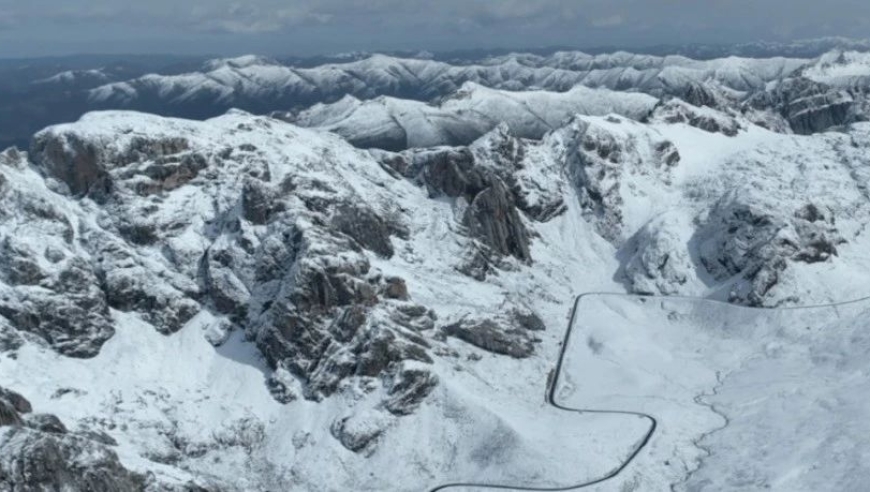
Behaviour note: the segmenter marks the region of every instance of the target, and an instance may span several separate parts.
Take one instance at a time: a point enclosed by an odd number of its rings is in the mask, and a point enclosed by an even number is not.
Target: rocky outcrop
[[[457,149],[443,149],[414,152],[382,159],[387,163],[425,186],[432,197],[443,196],[463,200],[467,207],[459,220],[467,229],[469,236],[476,240],[484,249],[469,252],[469,259],[459,269],[476,278],[483,279],[500,257],[511,257],[527,263],[532,261],[530,249],[531,237],[520,211],[524,209],[530,211],[538,207],[537,203],[532,205],[523,197],[524,191],[517,181],[515,173],[520,167],[521,154],[500,146],[498,157],[479,148],[471,149],[465,147]],[[536,209],[538,217],[550,216],[561,207],[561,202],[555,205],[545,205],[546,209]],[[504,135],[506,129],[496,130]]]
[[[796,262],[810,263],[828,261],[837,255],[837,247],[845,242],[839,233],[832,215],[814,204],[808,204],[795,211],[791,216],[783,216],[773,211],[742,203],[731,195],[726,195],[714,208],[706,224],[698,231],[700,259],[707,271],[717,279],[723,280],[739,275],[743,280],[735,284],[729,295],[729,301],[754,306],[767,306],[797,300],[789,298],[781,299],[773,295],[786,271]]]
[[[145,259],[116,239],[97,231],[88,236],[93,243],[95,251],[100,254],[97,267],[101,280],[99,284],[105,289],[106,299],[112,308],[123,311],[139,313],[160,332],[166,334],[175,333],[199,312],[202,307],[193,297],[198,297],[198,288],[190,281],[185,285],[178,285],[153,270]]]
[[[377,411],[367,411],[338,419],[331,425],[330,430],[333,436],[349,451],[370,455],[374,452],[379,439],[387,429],[390,423],[388,417]]]
[[[0,387],[0,401],[4,402],[14,411],[20,414],[29,414],[33,409],[29,401],[17,392]]]
[[[390,231],[386,223],[373,211],[362,204],[343,203],[334,207],[331,219],[331,226],[340,232],[352,238],[360,246],[376,253],[381,257],[388,258],[393,256],[394,250],[390,240]]]
[[[468,315],[457,321],[441,328],[442,333],[447,336],[456,338],[486,351],[516,358],[527,358],[534,354],[536,344],[541,341],[534,335],[534,331],[540,330],[543,326],[539,316],[527,308],[519,307],[513,307],[490,317],[475,315]]]
[[[705,107],[713,108],[717,107],[723,97],[712,87],[700,82],[687,82],[684,86],[675,88],[671,95],[676,97],[692,106],[699,107]]]
[[[497,254],[504,256],[512,256],[522,261],[531,261],[531,255],[529,247],[530,241],[529,235],[513,202],[513,197],[502,182],[494,181],[491,186],[477,195],[471,203],[466,212],[464,221],[472,236],[479,240]]]
[[[734,117],[706,106],[701,107],[676,99],[672,99],[657,106],[650,117],[651,121],[660,121],[670,124],[683,123],[710,133],[720,133],[733,138],[741,129],[741,125]],[[678,153],[676,159],[679,160]]]
[[[116,453],[104,444],[90,439],[84,435],[69,432],[60,420],[52,415],[33,415],[29,402],[17,393],[0,388],[0,490],[26,491],[59,490],[78,492],[145,491],[148,484],[144,476],[130,472],[121,464]]]
[[[72,215],[36,190],[29,189],[32,185],[20,182],[13,171],[0,169],[0,174],[6,182],[7,192],[0,195],[0,207],[10,214],[3,219],[5,224],[12,227],[0,229],[0,304],[0,315],[18,330],[30,333],[44,340],[55,349],[66,355],[78,357],[92,357],[98,352],[101,345],[114,334],[107,298],[99,282],[99,273],[86,253],[76,245],[77,230],[73,224]]]
[[[137,193],[143,196],[148,196],[176,189],[196,178],[208,165],[205,158],[199,154],[188,154],[181,157],[174,155],[154,158],[153,163],[141,169],[131,169],[122,175],[124,179],[138,178],[135,185]],[[170,147],[170,150],[178,149],[179,152],[185,148],[182,144],[175,147]],[[144,159],[141,153],[137,153],[134,162]]]
[[[100,346],[114,334],[105,296],[99,287],[99,281],[94,271],[80,259],[70,259],[61,271],[49,275],[36,285],[45,286],[46,290],[33,289],[21,284],[4,299],[0,299],[0,315],[8,319],[16,328],[39,336],[61,353],[76,357],[93,357],[98,351]],[[28,273],[39,276],[43,271],[35,269]],[[12,248],[4,248],[7,252]],[[13,278],[20,279],[13,274]]]
[[[65,184],[72,194],[81,195],[88,193],[91,189],[104,183],[108,177],[104,164],[103,149],[96,143],[86,141],[76,136],[70,135],[63,139],[42,137],[35,138],[31,144],[30,153],[35,162],[44,169],[49,176],[55,177]]]
[[[388,397],[385,401],[385,408],[394,415],[402,416],[413,414],[439,383],[439,379],[428,366],[406,362],[402,362],[393,367],[388,376]]]
[[[632,189],[624,187],[623,181],[639,177],[663,189],[670,184],[671,169],[679,165],[680,161],[679,153],[674,145],[656,132],[639,127],[637,123],[617,118],[611,118],[604,122],[579,117],[550,137],[550,144],[559,149],[569,179],[575,187],[586,218],[594,224],[599,234],[612,243],[620,245],[626,240],[623,208],[627,199],[645,199]]]
[[[204,308],[221,317],[209,334],[209,341],[219,346],[236,326],[244,330],[277,372],[268,385],[277,398],[288,403],[299,396],[319,400],[337,391],[352,378],[364,378],[384,384],[391,407],[411,409],[427,393],[400,376],[403,361],[431,364],[425,332],[434,328],[434,313],[411,302],[413,296],[403,278],[383,276],[372,268],[369,254],[388,259],[395,254],[391,236],[406,234],[398,218],[385,219],[381,210],[394,205],[370,206],[357,193],[358,182],[327,176],[343,165],[350,177],[355,161],[322,155],[319,161],[301,161],[291,146],[267,156],[239,132],[268,133],[276,122],[240,114],[226,116],[228,128],[216,138],[198,132],[197,123],[176,121],[131,135],[124,132],[126,115],[107,114],[108,124],[90,133],[71,126],[50,129],[34,137],[32,154],[40,170],[60,185],[58,191],[75,195],[73,217],[88,216],[82,209],[96,210],[95,219],[75,224],[49,201],[34,201],[33,194],[4,181],[2,198],[21,220],[41,221],[40,230],[57,230],[58,243],[44,252],[32,248],[39,241],[11,236],[0,237],[5,254],[0,280],[11,287],[0,296],[0,315],[16,328],[36,334],[65,355],[94,356],[114,331],[109,309],[135,313],[165,335],[177,332]],[[506,232],[493,229],[489,233],[507,245]],[[393,179],[374,166],[379,178]],[[479,219],[481,235],[488,231]],[[275,141],[289,138],[279,132]]]
[[[502,124],[473,144],[471,148],[479,165],[492,170],[496,173],[509,188],[515,199],[517,208],[532,220],[539,222],[548,222],[564,213],[566,209],[564,198],[562,171],[558,164],[548,159],[541,159],[538,148],[530,141],[518,138],[507,125]]]
[[[276,192],[266,183],[259,179],[247,178],[244,182],[242,193],[242,203],[243,217],[248,221],[256,225],[263,225],[267,223],[271,216],[275,211],[276,203],[275,196]]]
[[[862,102],[847,90],[833,87],[802,77],[784,79],[772,89],[755,94],[747,101],[747,105],[760,109],[769,109],[781,115],[788,123],[794,133],[808,135],[857,121],[863,121],[867,119]]]
[[[392,277],[386,281],[374,272],[358,241],[337,228],[305,227],[298,223],[284,223],[280,219],[273,222],[271,234],[288,238],[280,247],[265,249],[255,255],[254,270],[262,272],[251,292],[255,299],[269,299],[264,303],[255,300],[248,309],[246,328],[261,350],[275,367],[287,371],[301,382],[303,397],[319,399],[336,392],[344,380],[353,377],[376,378],[393,364],[408,359],[431,363],[425,341],[394,320],[402,311],[389,300],[409,296],[403,280]],[[351,230],[371,238],[376,231]],[[429,313],[424,310],[412,318],[425,318]],[[273,270],[267,265],[281,265],[281,270]],[[267,235],[263,245],[273,244]],[[388,235],[384,239],[381,245],[388,245]]]

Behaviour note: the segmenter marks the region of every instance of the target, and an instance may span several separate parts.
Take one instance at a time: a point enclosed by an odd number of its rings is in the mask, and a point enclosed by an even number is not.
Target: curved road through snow
[[[547,403],[559,410],[581,414],[601,414],[633,416],[649,420],[649,429],[638,444],[626,457],[620,465],[601,477],[562,487],[534,487],[499,484],[476,483],[472,482],[443,484],[429,490],[429,492],[439,492],[457,488],[471,488],[539,492],[556,492],[577,490],[601,484],[618,476],[630,466],[651,441],[659,425],[657,418],[651,414],[630,411],[565,407],[557,401],[556,396],[568,347],[571,341],[580,304],[584,298],[595,296],[607,296],[653,300],[679,300],[725,304],[739,308],[753,310],[771,310],[767,308],[754,308],[736,305],[710,299],[680,296],[649,296],[604,292],[592,292],[578,295],[574,302],[568,326],[562,344],[554,372],[547,389]],[[803,310],[836,307],[859,303],[870,300],[870,296],[838,303],[778,308],[774,310]]]

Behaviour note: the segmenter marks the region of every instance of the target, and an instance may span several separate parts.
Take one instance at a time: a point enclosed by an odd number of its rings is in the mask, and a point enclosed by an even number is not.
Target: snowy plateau
[[[870,187],[870,53],[837,50],[815,58],[728,58],[700,61],[678,56],[560,53],[547,57],[519,54],[462,64],[381,56],[298,69],[256,56],[209,61],[200,72],[142,77],[108,84],[99,70],[60,73],[39,84],[88,84],[89,101],[103,109],[35,133],[28,148],[0,152],[0,491],[368,491],[551,490],[637,491],[870,490]],[[242,106],[199,120],[199,108]]]

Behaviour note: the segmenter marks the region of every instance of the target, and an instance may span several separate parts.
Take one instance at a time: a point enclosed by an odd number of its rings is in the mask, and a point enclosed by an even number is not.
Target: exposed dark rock
[[[336,340],[347,343],[351,341],[365,324],[367,320],[367,310],[365,306],[361,305],[353,305],[344,309],[340,315],[336,317],[330,326],[329,331]]]
[[[391,413],[402,416],[414,413],[420,405],[438,385],[438,377],[427,368],[408,364],[399,364],[389,378],[388,397],[384,404]]]
[[[12,326],[9,321],[0,314],[0,353],[8,353],[8,357],[15,358],[15,352],[24,345],[24,340],[20,333],[14,328]]]
[[[65,434],[68,432],[66,426],[62,423],[58,417],[50,414],[32,414],[25,417],[24,421],[26,426],[32,429],[42,432],[56,434]]]
[[[202,309],[197,302],[179,295],[170,289],[160,288],[166,286],[147,283],[146,279],[136,276],[134,271],[129,272],[115,271],[108,274],[106,284],[109,304],[114,308],[122,311],[139,312],[162,333],[169,334],[177,332]]]
[[[706,106],[712,108],[716,107],[718,103],[718,98],[716,93],[706,85],[699,83],[688,83],[678,91],[675,95],[684,101],[690,104],[698,107],[702,107]]]
[[[63,353],[93,356],[112,334],[109,308],[135,313],[165,335],[178,331],[204,308],[220,317],[208,327],[207,340],[219,347],[236,326],[253,340],[275,372],[268,385],[277,399],[287,401],[302,397],[318,400],[346,387],[346,379],[374,382],[396,364],[411,360],[431,364],[430,343],[423,333],[434,328],[435,313],[412,302],[405,281],[373,272],[366,249],[386,259],[395,255],[391,235],[410,238],[410,230],[402,223],[405,210],[391,208],[391,204],[370,205],[355,194],[355,185],[325,177],[316,166],[332,169],[332,157],[325,151],[322,161],[304,162],[272,186],[270,164],[256,146],[240,144],[213,149],[191,148],[191,140],[164,136],[82,135],[63,129],[49,129],[33,142],[44,172],[67,185],[73,194],[93,198],[75,206],[95,208],[94,221],[73,221],[59,233],[68,246],[33,252],[23,249],[0,280],[22,286],[54,287],[55,277],[39,266],[50,262],[59,271],[76,262],[78,251],[88,261],[77,279],[70,276],[68,283],[91,286],[94,302],[82,305],[82,317],[60,317],[61,309],[50,309],[36,300],[16,298],[0,300],[0,317],[8,318],[13,328],[40,334]],[[510,235],[523,224],[508,188],[502,182],[496,191],[480,194],[493,186],[477,168],[479,186],[462,184],[461,197],[471,203],[478,198],[469,219],[483,241],[494,241],[487,253],[526,256],[528,249],[511,242]],[[36,202],[29,212],[61,225],[65,213]],[[491,224],[484,214],[504,209],[504,224]],[[64,302],[72,298],[69,288],[57,294]],[[109,329],[102,333],[91,324],[104,322]],[[239,125],[238,131],[252,131],[253,125]],[[49,320],[58,332],[46,332]]]
[[[458,266],[460,271],[477,279],[484,279],[492,264],[499,261],[489,258],[491,254],[497,257],[512,256],[523,262],[531,262],[530,245],[530,235],[518,211],[522,209],[537,219],[550,220],[564,205],[560,198],[530,203],[525,186],[515,179],[514,173],[522,167],[523,147],[519,140],[511,136],[507,127],[499,127],[476,145],[481,155],[485,155],[486,165],[479,163],[470,148],[425,150],[411,154],[412,166],[400,166],[428,188],[430,196],[443,196],[465,199],[469,206],[461,220],[468,229],[470,235],[487,247],[486,252],[475,252]]]
[[[108,178],[108,174],[103,165],[103,151],[92,142],[83,140],[77,136],[70,134],[59,136],[52,134],[43,134],[36,137],[31,144],[30,154],[34,161],[39,166],[49,175],[65,183],[69,188],[70,192],[76,195],[83,195],[88,193],[92,187]]]
[[[178,160],[171,158],[167,158],[160,160],[142,170],[135,170],[131,172],[122,174],[122,177],[132,177],[140,173],[150,179],[146,182],[137,182],[135,188],[138,194],[145,196],[176,189],[182,186],[197,177],[201,171],[208,167],[208,163],[205,157],[199,154],[189,154]]]
[[[512,196],[503,183],[496,179],[491,186],[477,195],[474,199],[466,212],[464,222],[472,235],[486,245],[493,251],[504,256],[513,256],[522,261],[531,261],[530,244],[529,234],[515,206]]]
[[[276,197],[275,193],[267,184],[260,180],[251,178],[246,178],[243,186],[242,195],[242,208],[244,218],[254,224],[262,225],[266,223],[276,208],[275,201]]]
[[[291,237],[293,242],[288,248],[306,256],[296,256],[294,265],[279,282],[282,286],[264,312],[249,329],[254,329],[257,345],[273,365],[287,371],[301,383],[303,396],[316,400],[334,393],[344,379],[351,377],[377,377],[393,363],[408,359],[431,362],[422,339],[412,339],[410,333],[401,336],[390,326],[402,326],[401,322],[392,320],[393,304],[381,303],[378,294],[389,286],[369,278],[370,266],[365,255],[354,251],[353,242],[343,236],[322,236],[320,232],[311,230]],[[344,251],[349,254],[321,256],[307,249],[306,243],[315,239],[329,243],[334,251]],[[417,320],[399,316],[400,320],[411,324]],[[388,321],[382,324],[373,320],[372,313],[377,313],[376,319]]]
[[[125,166],[132,163],[151,161],[163,157],[178,154],[189,149],[190,145],[186,139],[181,137],[175,137],[153,138],[141,136],[137,136],[131,140],[124,151],[118,157],[118,162],[119,166]]]
[[[530,331],[542,331],[546,330],[546,325],[538,314],[531,309],[525,306],[519,306],[512,309],[511,315],[519,326]]]
[[[331,219],[331,223],[336,229],[352,238],[362,247],[372,251],[384,258],[390,258],[395,254],[390,238],[390,231],[385,221],[369,208],[361,204],[342,203],[336,206]]]
[[[840,235],[836,227],[836,221],[830,210],[823,210],[813,204],[808,204],[795,213],[795,227],[799,240],[800,249],[794,254],[793,259],[800,262],[809,263],[815,263],[827,261],[838,255],[838,250],[837,246],[846,242]]]
[[[50,490],[61,490],[73,492],[88,492],[145,491],[146,485],[144,477],[132,473],[123,467],[115,453],[102,445],[78,436],[46,433],[24,427],[7,427],[0,430],[0,486],[8,486],[12,490],[24,492]]]
[[[436,196],[441,194],[451,197],[465,196],[469,200],[488,187],[489,183],[482,170],[476,167],[474,156],[470,150],[465,148],[447,149],[428,152],[416,156],[413,171],[421,170],[420,180],[428,187],[431,196]]]
[[[393,364],[406,360],[412,360],[427,363],[433,363],[431,357],[427,354],[425,346],[398,335],[392,330],[378,327],[366,331],[358,346],[356,370],[356,375],[373,377],[379,375],[386,370]]]
[[[17,147],[10,147],[0,152],[0,165],[3,165],[18,168],[22,166],[25,161],[23,158],[22,153]]]
[[[716,111],[708,107],[695,106],[677,99],[673,99],[660,105],[655,109],[651,118],[661,120],[671,124],[678,123],[683,123],[710,133],[719,133],[733,137],[737,135],[741,128],[736,119],[725,113]]]
[[[616,130],[579,118],[558,132],[565,145],[565,163],[570,180],[577,190],[584,216],[594,224],[598,233],[613,244],[620,245],[626,240],[624,228],[624,192],[631,193],[623,187],[625,177],[633,175],[648,175],[660,181],[662,186],[669,185],[672,168],[679,163],[679,156],[672,143],[654,134],[648,134],[648,138],[626,138]]]
[[[130,472],[123,467],[115,453],[98,442],[81,435],[69,433],[63,423],[54,415],[30,414],[30,404],[17,393],[0,388],[0,490],[35,492],[50,490],[60,490],[74,492],[89,492],[144,491],[146,487],[145,478]],[[28,414],[23,417],[19,413]]]
[[[138,263],[139,259],[135,257],[127,247],[96,232],[87,239],[93,242],[99,254],[99,283],[106,294],[106,299],[112,308],[122,311],[139,313],[159,331],[164,334],[175,333],[180,329],[201,310],[200,304],[191,298],[197,294],[194,290],[180,291],[167,278],[159,276],[144,266]]]
[[[378,161],[382,168],[386,171],[393,177],[397,179],[404,177],[411,177],[411,170],[412,164],[406,156],[402,154],[387,153],[374,150],[371,151],[373,155]]]
[[[681,161],[681,157],[675,145],[669,141],[664,141],[656,145],[655,149],[660,160],[668,166],[673,167],[678,165]]]
[[[478,281],[484,281],[493,270],[494,266],[489,256],[485,254],[477,248],[466,252],[465,256],[456,268],[461,273]]]
[[[11,246],[2,248],[8,253],[10,270],[6,271],[8,283],[19,284],[25,281],[39,284],[44,290],[19,290],[13,298],[0,300],[0,315],[10,320],[17,329],[35,334],[48,342],[53,348],[66,355],[76,357],[91,357],[96,355],[103,343],[114,334],[106,299],[99,287],[98,278],[88,263],[76,257],[68,261],[58,273],[51,275],[40,270],[36,262],[28,259],[29,251],[25,249],[17,249]],[[0,271],[0,280],[3,280],[4,272]]]
[[[410,303],[391,303],[390,319],[398,325],[418,333],[433,329],[437,318],[435,312],[421,305]]]
[[[837,89],[803,77],[797,77],[784,80],[771,90],[755,94],[746,102],[749,106],[761,109],[770,109],[782,115],[796,134],[810,134],[820,132],[849,123],[866,119],[855,97],[847,90]]]
[[[0,399],[0,427],[7,426],[19,426],[23,424],[21,417],[16,409],[12,404],[6,400]]]
[[[506,355],[516,358],[527,358],[534,353],[536,340],[527,330],[489,319],[478,320],[469,318],[465,318],[441,329],[445,334],[459,339],[484,350],[498,354]]]
[[[204,273],[205,292],[209,296],[216,311],[229,316],[236,322],[240,322],[246,317],[251,295],[245,283],[235,275],[233,267],[232,253],[227,250],[216,247],[205,254]]]
[[[277,401],[283,404],[287,404],[297,400],[300,396],[294,388],[298,383],[293,375],[283,369],[279,368],[270,376],[267,382],[268,387],[271,394]]]
[[[773,211],[756,208],[733,200],[727,196],[715,207],[706,224],[696,235],[707,238],[701,243],[700,258],[706,269],[718,279],[726,279],[740,274],[746,281],[735,285],[730,295],[730,301],[756,306],[769,306],[783,274],[794,261],[811,263],[829,260],[837,254],[836,245],[846,242],[840,235],[830,214],[811,204],[801,208],[792,217],[782,216]]]
[[[133,222],[118,225],[118,231],[121,237],[133,244],[139,246],[145,246],[152,245],[158,241],[159,237],[156,224],[150,223],[139,223]]]
[[[32,412],[32,408],[31,404],[28,400],[18,393],[4,388],[0,387],[0,401],[5,401],[9,403],[15,411],[21,414],[26,414]]]
[[[77,434],[90,440],[104,445],[113,447],[118,445],[118,441],[106,433],[102,431],[96,430],[84,430],[77,432]]]
[[[408,290],[405,280],[399,277],[392,277],[385,280],[385,286],[383,290],[383,296],[389,299],[408,300],[409,296]]]

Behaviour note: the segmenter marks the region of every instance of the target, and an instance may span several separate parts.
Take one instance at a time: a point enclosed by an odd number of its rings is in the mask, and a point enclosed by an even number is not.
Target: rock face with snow
[[[747,282],[739,282],[730,295],[730,300],[755,306],[764,306],[769,293],[782,281],[783,274],[790,264],[799,263],[809,264],[829,261],[837,256],[838,247],[846,242],[839,232],[830,210],[823,210],[811,203],[794,211],[793,216],[764,210],[735,199],[731,196],[726,196],[717,204],[698,235],[704,238],[700,245],[700,258],[707,271],[720,281],[741,274]],[[799,301],[795,298],[784,301]]]
[[[535,210],[519,181],[524,159],[523,142],[512,135],[506,125],[502,125],[471,148],[441,149],[408,152],[403,154],[382,154],[378,157],[394,171],[425,186],[432,198],[443,197],[457,202],[464,207],[460,220],[470,237],[477,241],[470,251],[469,262],[462,266],[462,271],[482,280],[501,258],[512,257],[520,262],[532,263],[531,238],[526,225],[527,220],[541,220],[558,205],[546,204],[547,210]],[[562,200],[560,196],[550,197],[557,201]]]
[[[106,294],[100,285],[99,273],[84,251],[78,246],[81,234],[75,216],[70,213],[67,205],[53,197],[41,179],[13,179],[27,173],[23,156],[12,150],[3,154],[0,166],[0,202],[3,208],[0,214],[5,226],[17,233],[3,235],[0,245],[4,259],[0,272],[4,292],[0,300],[0,314],[19,331],[39,336],[61,353],[72,356],[87,357],[95,355],[102,344],[112,336],[114,331],[109,315],[109,305]]]
[[[302,382],[306,398],[329,396],[347,376],[376,378],[405,359],[431,364],[427,343],[418,331],[427,329],[429,311],[411,309],[407,294],[395,294],[396,279],[386,280],[371,264],[369,256],[389,259],[394,253],[391,237],[402,228],[402,213],[385,218],[393,204],[363,199],[357,186],[372,187],[394,180],[368,159],[364,181],[327,178],[343,166],[356,166],[360,156],[340,145],[294,151],[293,140],[306,138],[280,122],[241,115],[229,116],[210,124],[218,133],[206,133],[204,126],[180,121],[165,125],[136,115],[115,113],[95,122],[94,127],[58,127],[37,135],[30,153],[38,167],[73,198],[84,196],[93,208],[93,222],[79,223],[87,212],[75,218],[79,231],[60,234],[67,249],[77,246],[83,259],[53,266],[57,280],[40,270],[37,259],[28,262],[28,250],[5,239],[11,258],[7,282],[13,286],[45,283],[47,289],[82,313],[79,318],[52,314],[51,304],[36,304],[34,312],[10,313],[11,322],[56,344],[84,344],[88,347],[77,351],[58,345],[58,349],[71,355],[93,356],[111,332],[107,308],[137,312],[162,333],[175,333],[203,309],[210,309],[246,331],[274,367],[286,369]],[[150,122],[152,130],[118,139],[116,132]],[[46,206],[42,214],[50,225],[70,219]],[[289,148],[275,156],[270,138],[276,138]],[[510,234],[503,230],[484,231],[505,242]],[[16,299],[11,306],[29,305]]]
[[[94,440],[85,434],[69,432],[56,416],[43,414],[33,414],[32,404],[19,394],[0,387],[0,472],[0,486],[5,490],[35,491],[40,490],[96,491],[105,492],[122,490],[129,491],[146,491],[147,483],[146,477],[130,472],[120,463],[117,455],[109,446]]]
[[[823,131],[827,129],[866,119],[866,112],[860,97],[856,98],[849,90],[829,86],[806,78],[799,77],[784,80],[771,90],[757,94],[748,100],[748,104],[757,108],[773,109],[784,118],[795,133],[810,134]]]
[[[680,165],[681,157],[676,146],[654,130],[648,130],[634,121],[611,116],[605,119],[587,119],[579,118],[551,136],[562,155],[558,158],[565,162],[570,177],[580,196],[580,203],[587,218],[596,225],[600,234],[607,239],[618,243],[625,239],[626,219],[624,209],[630,200],[630,190],[625,189],[631,183],[638,180],[648,186],[668,187],[673,169]]]

